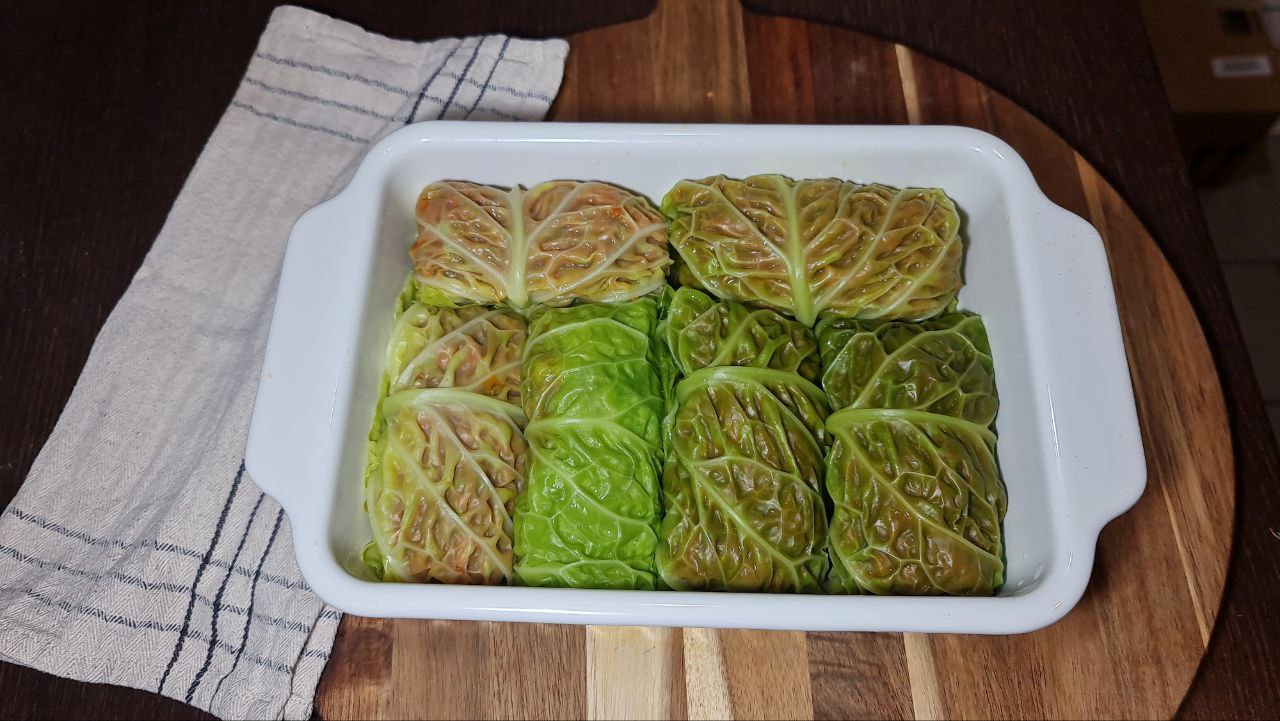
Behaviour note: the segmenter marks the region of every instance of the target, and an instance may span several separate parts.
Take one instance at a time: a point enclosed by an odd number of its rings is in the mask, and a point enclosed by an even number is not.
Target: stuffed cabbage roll
[[[989,429],[999,409],[991,351],[981,317],[952,312],[922,323],[823,318],[817,329],[823,364],[823,385],[834,406],[842,409],[828,419],[826,427],[832,442],[827,465],[827,490],[834,504],[829,543],[832,560],[830,591],[887,594],[991,595],[1004,581],[1001,527],[1007,501],[995,454],[996,438]]]
[[[419,388],[455,388],[471,391],[516,404],[520,404],[521,363],[526,333],[524,320],[511,311],[472,306],[456,309],[438,308],[416,303],[403,311],[397,320],[387,349],[386,370],[391,391]]]
[[[530,469],[527,488],[518,501],[516,516],[516,577],[524,585],[653,590],[656,584],[654,562],[659,516],[659,475],[662,461],[661,424],[666,404],[663,377],[665,347],[658,335],[659,301],[651,297],[613,305],[587,304],[564,308],[539,308],[533,313],[525,355],[524,403],[530,422],[525,431],[530,448]]]
[[[816,329],[822,360],[822,384],[835,408],[881,408],[921,410],[960,418],[985,427],[993,422],[998,405],[992,356],[982,317],[952,312],[922,323],[863,321],[852,319],[824,318]]]
[[[575,300],[619,302],[649,294],[663,286],[668,265],[667,223],[645,198],[600,182],[552,181],[527,189],[518,186],[511,189],[454,181],[429,184],[421,193],[416,207],[419,235],[409,252],[425,295],[436,305],[507,304],[522,310],[533,304],[566,305]]]
[[[366,506],[374,533],[374,542],[366,549],[365,559],[385,581],[496,584],[510,582],[513,576],[513,506],[525,479],[526,448],[520,429],[525,419],[521,407],[471,392],[449,389],[404,390],[385,398],[380,406],[384,423],[373,447],[374,460],[366,479]]]
[[[820,314],[869,319],[923,320],[943,312],[961,287],[962,242],[959,233],[959,215],[952,201],[941,190],[920,188],[897,189],[877,184],[863,185],[835,179],[792,180],[780,175],[759,175],[740,180],[720,176],[679,182],[663,199],[662,210],[672,221],[670,241],[685,262],[681,272],[696,280],[696,284],[721,298],[753,303],[780,310],[811,327]]]
[[[955,417],[918,411],[851,408],[831,414],[825,427],[833,442],[827,461],[827,488],[835,507],[830,533],[831,570],[829,587],[832,592],[925,595],[992,595],[1005,581],[1001,528],[1007,500],[995,457],[995,436],[984,426]]]
[[[820,367],[818,349],[813,333],[806,327],[771,310],[751,307],[731,301],[718,301],[696,289],[685,287],[674,293],[666,321],[666,337],[676,364],[686,376],[701,368],[727,366],[760,367],[797,373],[809,381],[818,381]]]
[[[762,368],[724,367],[696,371],[677,385],[677,407],[670,421],[669,458],[664,473],[664,516],[657,560],[664,582],[673,589],[791,592],[820,592],[828,564],[825,548],[827,533],[826,511],[820,489],[823,473],[823,422],[827,412],[825,399],[818,388],[794,373]]]

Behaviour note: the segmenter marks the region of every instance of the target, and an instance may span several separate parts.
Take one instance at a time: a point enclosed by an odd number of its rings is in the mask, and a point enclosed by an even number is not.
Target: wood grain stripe
[[[1187,583],[1193,608],[1203,645],[1207,649],[1211,634],[1211,628],[1205,609],[1205,604],[1199,592],[1194,571],[1191,564],[1190,554],[1183,536],[1170,494],[1165,484],[1158,481],[1160,492],[1171,521],[1171,527],[1174,543],[1177,549]]]
[[[735,718],[784,719],[810,719],[814,716],[809,667],[801,661],[807,660],[807,642],[803,632],[723,630],[716,633],[720,638],[723,666],[729,689],[729,698]]]
[[[750,93],[747,74],[747,59],[743,39],[741,5],[735,0],[704,0],[699,2],[663,2],[645,22],[650,26],[656,59],[679,58],[677,62],[658,62],[654,73],[657,83],[655,91],[662,101],[664,121],[745,122],[751,119]],[[622,58],[622,62],[630,64],[630,59]]]
[[[856,720],[869,719],[913,719],[914,715],[904,643],[900,633],[809,633],[807,637],[809,650],[808,659],[815,718]]]
[[[481,650],[482,663],[468,669],[463,683],[468,692],[463,703],[455,706],[433,710],[432,714],[442,718],[482,717],[496,719],[549,719],[582,718],[586,716],[586,627],[579,626],[523,623],[474,623],[456,622],[449,625],[477,627],[483,639]],[[430,667],[406,666],[398,669],[397,679],[418,678],[431,671]],[[443,657],[449,649],[442,639],[430,639],[431,644],[439,646]],[[433,685],[425,688],[428,702],[434,701]],[[412,716],[395,715],[391,718],[412,718]]]
[[[587,702],[587,718],[606,720],[642,718],[667,719],[684,717],[682,694],[672,693],[677,684],[682,690],[684,685],[680,629],[632,627],[590,626],[586,633]]]
[[[316,691],[316,710],[325,718],[334,721],[339,719],[370,718],[380,713],[382,698],[394,684],[392,626],[402,622],[345,615],[340,623],[333,651]]]
[[[689,628],[683,632],[683,657],[685,673],[685,683],[689,720],[717,719],[733,719],[733,708],[730,702],[728,680],[725,672],[718,633],[715,629]]]
[[[920,102],[911,50],[900,44],[895,44],[894,48],[897,61],[902,92],[905,102],[908,121],[911,124],[919,124],[921,113]]]
[[[910,683],[912,704],[915,718],[919,721],[942,719],[946,717],[942,690],[939,684],[933,650],[927,635],[919,634],[903,634],[903,640],[907,667]]]

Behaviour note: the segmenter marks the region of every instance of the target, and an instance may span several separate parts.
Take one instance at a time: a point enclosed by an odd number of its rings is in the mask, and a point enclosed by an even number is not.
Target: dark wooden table
[[[0,272],[0,416],[0,500],[8,501],[21,482],[72,388],[98,329],[140,263],[205,139],[228,102],[270,10],[270,4],[123,3],[95,4],[57,2],[0,8],[0,226],[7,230]],[[1135,6],[1125,3],[916,2],[744,0],[750,10],[821,19],[902,43],[964,69],[1031,110],[1071,143],[1118,188],[1160,243],[1196,307],[1216,356],[1232,417],[1239,480],[1235,548],[1224,601],[1208,656],[1180,714],[1189,718],[1228,717],[1268,718],[1280,715],[1280,626],[1274,622],[1280,607],[1280,498],[1272,489],[1280,464],[1195,198],[1177,153],[1170,117]],[[418,38],[499,30],[532,36],[565,34],[644,15],[650,4],[642,0],[609,3],[604,11],[583,0],[512,3],[466,0],[372,5],[329,0],[311,6],[386,34]],[[201,717],[198,711],[147,693],[71,682],[0,663],[0,717]]]

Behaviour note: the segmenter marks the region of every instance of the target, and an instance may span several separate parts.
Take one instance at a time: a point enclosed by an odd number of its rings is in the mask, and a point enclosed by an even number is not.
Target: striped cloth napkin
[[[340,615],[310,591],[295,565],[288,518],[246,475],[242,458],[284,244],[294,219],[344,185],[370,142],[409,122],[431,119],[542,119],[559,87],[568,46],[563,40],[527,41],[497,35],[417,43],[391,40],[301,8],[283,6],[274,12],[234,98],[201,154],[150,253],[103,328],[64,412],[16,498],[0,517],[0,658],[75,679],[149,689],[228,718],[308,718],[322,669],[329,657]]]

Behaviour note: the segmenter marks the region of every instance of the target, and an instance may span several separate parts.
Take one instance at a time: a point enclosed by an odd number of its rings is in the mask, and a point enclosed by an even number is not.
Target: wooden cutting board
[[[315,703],[324,718],[879,718],[1170,717],[1175,713],[1207,646],[1222,592],[1232,534],[1234,473],[1225,403],[1203,334],[1178,280],[1146,230],[1109,184],[1051,129],[975,79],[902,46],[819,24],[744,13],[734,0],[668,0],[644,20],[573,35],[564,84],[549,120],[961,124],[1001,136],[1025,158],[1049,198],[1094,223],[1107,242],[1150,468],[1147,491],[1135,508],[1108,526],[1101,535],[1091,586],[1079,604],[1062,622],[1040,632],[1008,637],[731,631],[382,620],[345,617]]]

